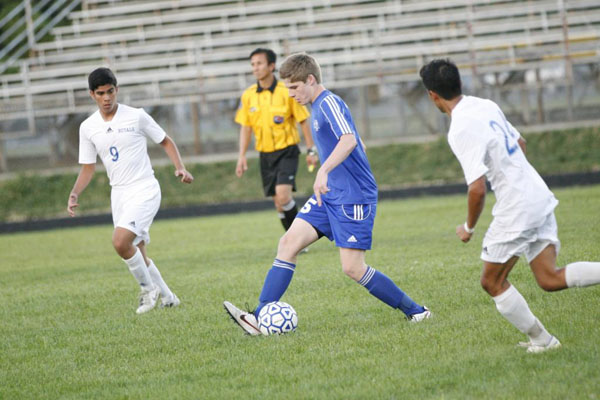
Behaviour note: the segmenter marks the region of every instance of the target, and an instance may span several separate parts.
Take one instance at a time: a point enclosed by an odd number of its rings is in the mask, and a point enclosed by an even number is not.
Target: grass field
[[[282,398],[287,399],[600,399],[600,287],[546,293],[537,287],[529,269],[521,260],[510,279],[529,302],[531,309],[564,346],[547,354],[529,355],[514,345],[525,337],[503,319],[479,285],[481,238],[490,220],[491,196],[473,242],[464,246],[454,235],[454,226],[464,221],[466,202],[464,195],[381,202],[378,208],[373,249],[367,256],[368,262],[394,279],[412,298],[432,308],[434,318],[416,326],[406,322],[400,313],[379,302],[341,272],[337,249],[324,239],[312,246],[309,253],[300,256],[294,279],[283,299],[296,307],[300,320],[297,332],[279,337],[247,337],[229,320],[222,308],[223,300],[254,306],[265,275],[272,261],[281,228],[273,211],[216,217],[158,221],[153,225],[150,252],[166,280],[183,301],[180,307],[136,316],[136,283],[110,246],[111,226],[106,226],[0,236],[0,336],[0,399],[143,399],[147,398],[234,399]],[[561,202],[557,216],[563,248],[558,261],[600,260],[600,186],[554,191]]]

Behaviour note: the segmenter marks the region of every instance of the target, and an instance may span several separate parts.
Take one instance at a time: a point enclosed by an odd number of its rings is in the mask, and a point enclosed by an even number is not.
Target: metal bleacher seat
[[[124,88],[121,92],[138,104],[164,104],[198,98],[218,100],[237,97],[248,81],[247,52],[260,45],[268,45],[281,54],[303,51],[314,53],[332,80],[333,85],[344,86],[382,82],[413,81],[417,79],[418,67],[425,59],[448,56],[465,65],[472,63],[474,52],[480,71],[498,71],[527,68],[547,62],[558,62],[564,51],[563,20],[556,0],[518,1],[467,0],[403,1],[332,0],[299,2],[290,0],[240,1],[211,1],[184,0],[134,1],[88,0],[86,9],[70,14],[73,25],[53,29],[56,40],[38,44],[35,55],[24,63],[25,72],[0,77],[0,117],[25,115],[30,100],[39,116],[88,110],[85,75],[97,65],[107,65],[115,69]],[[582,62],[598,59],[598,40],[600,36],[600,4],[595,0],[574,0],[567,3],[571,52]]]

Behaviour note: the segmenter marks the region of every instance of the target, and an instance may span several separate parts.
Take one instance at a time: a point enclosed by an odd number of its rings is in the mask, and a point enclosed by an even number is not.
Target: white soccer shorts
[[[161,198],[161,192],[159,182],[153,177],[140,182],[123,187],[113,187],[111,193],[111,206],[114,226],[124,228],[136,234],[133,244],[136,245],[143,241],[147,244],[150,243],[149,229],[160,206]]]
[[[483,261],[495,263],[506,263],[511,257],[524,255],[529,263],[534,259],[549,245],[554,245],[558,256],[560,248],[560,243],[557,233],[557,225],[554,213],[550,213],[545,219],[543,223],[539,227],[523,231],[509,232],[495,228],[492,223],[483,240],[481,258]]]

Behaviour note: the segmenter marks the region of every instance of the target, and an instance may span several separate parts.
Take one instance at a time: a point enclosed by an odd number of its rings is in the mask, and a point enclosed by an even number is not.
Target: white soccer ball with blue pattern
[[[297,328],[298,320],[297,314],[293,307],[285,302],[278,301],[266,304],[261,310],[258,317],[258,325],[262,335],[281,334],[293,331]]]

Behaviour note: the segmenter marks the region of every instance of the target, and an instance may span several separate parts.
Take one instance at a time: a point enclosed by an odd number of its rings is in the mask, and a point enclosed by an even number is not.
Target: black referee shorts
[[[260,165],[263,188],[265,196],[275,196],[275,185],[286,184],[292,185],[293,191],[296,191],[296,187],[295,178],[297,171],[300,151],[297,145],[293,145],[284,149],[266,153],[260,152]]]

